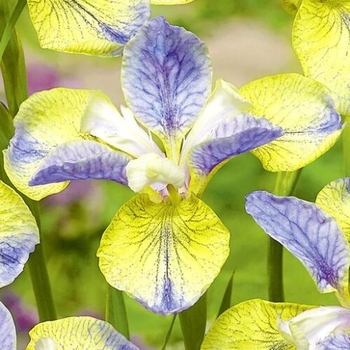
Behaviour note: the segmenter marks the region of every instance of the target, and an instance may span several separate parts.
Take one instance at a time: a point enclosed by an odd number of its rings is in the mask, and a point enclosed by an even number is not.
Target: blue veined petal
[[[177,313],[192,306],[208,288],[218,274],[229,253],[229,232],[210,208],[193,195],[177,204],[172,204],[168,202],[155,203],[151,201],[148,195],[144,194],[135,197],[121,207],[102,236],[101,243],[97,254],[101,271],[109,284],[133,297],[153,312],[165,315]]]
[[[122,83],[127,103],[138,119],[151,130],[163,139],[170,139],[179,144],[181,138],[189,129],[195,118],[203,107],[210,91],[211,85],[211,65],[206,46],[196,36],[182,28],[169,25],[163,18],[159,17],[152,20],[140,29],[138,33],[133,37],[125,47],[123,58],[122,75]]]
[[[28,8],[34,26],[38,33],[39,41],[42,47],[60,51],[96,55],[120,55],[122,51],[122,47],[148,19],[150,15],[150,0],[76,0],[72,1],[62,0],[28,0]]]
[[[345,237],[334,218],[322,210],[317,205],[292,197],[276,197],[264,191],[256,191],[247,196],[246,210],[265,231],[269,235],[280,243],[302,262],[312,276],[321,292],[327,292],[342,289],[347,280],[349,264],[349,248]]]
[[[17,346],[16,345],[16,332],[14,323],[12,317],[10,313],[4,305],[0,302],[0,341],[1,347],[2,349],[11,350],[16,350]]]
[[[84,140],[80,140],[67,143],[60,146],[48,154],[41,163],[40,166],[29,182],[29,186],[40,185],[77,179],[106,179],[116,181],[124,185],[128,185],[125,168],[131,158],[122,153],[113,150],[107,146],[98,143],[94,141]]]
[[[18,113],[14,119],[15,134],[10,141],[8,149],[4,151],[4,166],[7,174],[16,188],[32,199],[39,200],[51,194],[62,191],[69,183],[63,182],[39,186],[28,186],[29,181],[37,171],[46,156],[57,148],[68,142],[93,138],[91,135],[81,132],[81,123],[85,113],[93,111],[98,117],[100,113],[108,113],[114,115],[119,114],[107,96],[99,91],[57,88],[47,91],[43,91],[32,95],[25,101],[21,105]]]
[[[191,190],[195,193],[200,193],[204,188],[208,180],[208,176],[219,169],[220,164],[232,157],[249,151],[255,148],[265,144],[281,136],[283,133],[282,129],[273,125],[263,118],[256,118],[250,115],[239,115],[239,116],[228,118],[218,125],[212,132],[209,140],[201,143],[193,147],[189,153],[189,163],[191,170]]]
[[[23,271],[24,266],[28,259],[30,253],[34,251],[35,245],[39,243],[39,233],[36,221],[29,209],[20,196],[10,187],[0,181],[0,196],[1,200],[0,205],[0,287],[8,285]]]
[[[347,331],[343,333],[335,333],[329,336],[320,343],[318,345],[317,350],[333,350],[350,349],[350,335]]]

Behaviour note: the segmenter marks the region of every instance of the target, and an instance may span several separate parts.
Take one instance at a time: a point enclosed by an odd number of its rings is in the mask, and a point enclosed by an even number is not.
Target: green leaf
[[[5,50],[11,37],[12,33],[20,15],[22,12],[26,4],[26,0],[19,0],[16,4],[16,5],[12,13],[8,22],[7,23],[2,35],[0,43],[0,62],[2,58]]]
[[[120,291],[108,285],[107,293],[106,306],[106,321],[112,325],[118,332],[122,334],[128,339],[130,339],[130,335],[125,304],[124,299],[123,292]]]
[[[206,293],[199,300],[199,301],[190,308],[184,311],[179,314],[180,323],[185,345],[185,350],[199,350],[204,338],[205,333],[206,321],[207,308],[206,307]]]
[[[218,317],[224,312],[231,307],[231,300],[233,285],[233,281],[235,272],[234,270],[228,282],[220,307],[218,314]]]

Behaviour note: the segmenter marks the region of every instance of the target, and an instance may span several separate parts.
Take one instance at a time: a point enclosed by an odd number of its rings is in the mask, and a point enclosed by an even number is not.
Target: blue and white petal
[[[339,332],[350,331],[350,310],[339,306],[325,306],[307,310],[287,321],[280,321],[279,326],[282,335],[293,342],[299,350],[318,349],[317,345],[321,344],[330,336],[334,335],[334,332]],[[341,348],[336,348],[340,350]]]
[[[273,125],[264,118],[256,118],[247,114],[240,114],[240,115],[228,117],[213,129],[208,140],[196,145],[190,149],[188,157],[188,162],[190,166],[191,178],[191,190],[195,193],[200,193],[208,180],[210,180],[206,178],[216,172],[223,163],[234,156],[250,151],[255,148],[270,142],[279,137],[283,134],[282,128]]]
[[[12,317],[10,313],[4,305],[0,302],[0,340],[1,348],[5,350],[16,350],[17,346],[16,345],[16,332],[14,323]]]
[[[87,107],[81,121],[81,131],[97,137],[112,146],[137,158],[143,154],[151,152],[161,155],[163,154],[152,138],[136,121],[133,114],[130,109],[123,106],[121,106],[122,115],[117,111],[113,105],[105,103],[105,101],[95,100],[94,103],[90,103],[88,109]]]
[[[318,288],[322,292],[328,292],[342,289],[344,284],[347,283],[349,263],[349,247],[344,235],[334,218],[314,204],[292,197],[278,197],[270,194],[264,191],[256,191],[247,196],[246,210],[265,231],[266,233],[279,242],[304,264],[316,283]]]
[[[0,209],[0,287],[8,285],[21,273],[28,258],[30,253],[34,251],[35,245],[39,243],[39,233],[35,219],[27,206],[19,195],[11,188],[2,182],[0,182],[0,196],[1,200]]]
[[[118,182],[124,185],[128,185],[125,169],[131,158],[122,153],[113,150],[107,146],[98,143],[94,141],[83,140],[69,142],[58,147],[49,153],[40,164],[37,171],[29,181],[29,186],[43,185],[70,180],[83,179],[106,179]]]
[[[183,136],[193,124],[195,118],[203,107],[209,95],[211,87],[211,65],[207,49],[204,43],[193,34],[179,27],[169,25],[161,16],[152,20],[142,27],[125,47],[122,66],[122,83],[125,96],[128,105],[138,119],[149,129],[163,139],[174,144],[179,148]]]

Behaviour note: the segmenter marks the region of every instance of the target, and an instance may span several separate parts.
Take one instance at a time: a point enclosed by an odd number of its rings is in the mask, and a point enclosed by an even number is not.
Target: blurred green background
[[[119,207],[134,194],[130,190],[112,182],[97,181],[74,184],[61,195],[52,196],[42,203],[43,242],[57,308],[59,315],[85,314],[104,315],[106,284],[98,268],[96,253],[102,233]],[[234,272],[232,304],[251,298],[266,298],[266,255],[267,237],[244,211],[245,195],[255,190],[273,190],[275,175],[263,170],[258,160],[249,153],[233,159],[218,172],[209,185],[203,197],[204,201],[211,206],[231,232],[231,254],[222,271],[208,291],[209,324],[216,315],[228,281]],[[204,40],[212,38],[218,29],[224,32],[233,23],[242,23],[242,32],[252,23],[256,23],[273,38],[283,36],[288,44],[293,18],[284,12],[278,0],[247,0],[243,1],[225,0],[198,0],[188,5],[169,7],[162,6],[154,7],[153,15],[163,14],[170,21],[195,32]],[[113,86],[102,86],[103,89],[115,91],[117,96],[111,96],[116,102],[120,103],[119,59],[105,60],[93,57],[68,55],[41,50],[37,43],[35,34],[28,19],[28,15],[24,12],[19,28],[29,57],[28,61],[54,67],[66,80],[74,77],[80,87],[95,87],[95,81],[89,77],[106,69],[115,73],[115,82]],[[321,188],[332,180],[344,176],[341,140],[331,151],[303,170],[295,194],[301,198],[313,201]],[[306,271],[294,257],[285,253],[285,288],[287,301],[311,304],[333,304],[337,301],[333,295],[320,295]],[[163,317],[152,314],[132,300],[126,297],[131,333],[158,350],[163,342],[172,317]],[[26,269],[11,288],[23,296],[26,303],[34,304],[28,271]],[[170,342],[173,349],[182,349],[180,329],[177,321]],[[295,58],[291,56],[288,70],[300,71]],[[87,68],[77,77],[74,72],[77,65],[87,63]],[[277,69],[272,74],[281,72]]]

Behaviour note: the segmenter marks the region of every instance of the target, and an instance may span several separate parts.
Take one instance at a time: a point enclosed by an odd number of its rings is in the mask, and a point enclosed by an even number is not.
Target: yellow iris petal
[[[343,115],[350,115],[350,105],[349,101],[350,91],[349,79],[350,73],[350,57],[349,53],[350,35],[350,2],[345,0],[331,1],[324,1],[304,0],[296,16],[293,28],[293,45],[304,71],[305,75],[309,76],[323,83],[331,89],[337,107]]]
[[[334,217],[337,221],[342,230],[345,234],[348,241],[350,244],[350,194],[347,187],[350,184],[344,179],[338,179],[340,180],[333,181],[327,185],[321,190],[317,196],[316,203],[320,207]]]
[[[4,151],[4,166],[8,176],[14,185],[27,196],[33,199],[38,200],[48,195],[62,191],[67,186],[69,182],[54,183],[53,184],[38,186],[28,186],[28,182],[38,169],[44,157],[57,147],[67,142],[71,141],[84,139],[84,135],[80,133],[80,127],[81,119],[86,110],[92,102],[96,100],[108,102],[106,96],[99,91],[78,90],[59,88],[38,93],[33,95],[22,104],[18,113],[14,120],[14,124],[16,129],[16,135],[10,142],[9,148]]]
[[[282,336],[278,327],[279,320],[285,321],[312,307],[308,306],[286,303],[273,303],[257,299],[243,302],[231,308],[225,312],[216,320],[206,336],[202,345],[201,350],[232,350],[236,349],[245,350],[269,350],[274,349],[293,350],[297,348],[291,344]]]
[[[294,171],[314,161],[329,149],[337,140],[342,130],[340,116],[334,108],[333,102],[330,96],[330,91],[325,86],[310,78],[305,77],[299,74],[281,74],[260,79],[247,84],[240,89],[241,94],[252,103],[252,114],[264,117],[274,124],[283,128],[284,135],[272,142],[251,152],[258,157],[266,170],[275,172],[280,171]]]
[[[72,1],[62,0],[28,0],[28,8],[34,26],[37,32],[41,47],[60,51],[98,55],[115,55],[120,54],[120,49],[136,31],[149,17],[149,0],[76,0]]]
[[[68,350],[72,349],[79,350],[111,350],[120,349],[137,350],[137,348],[128,341],[121,335],[115,331],[111,325],[104,321],[89,317],[70,317],[57,320],[40,323],[33,328],[29,333],[31,340],[26,349],[27,350]]]
[[[229,253],[229,232],[210,208],[197,198],[193,196],[177,204],[152,202],[147,195],[139,195],[127,202],[117,213],[103,235],[98,253],[100,268],[109,284],[120,290],[125,291],[148,308],[158,313],[167,314],[178,312],[192,305],[202,295],[218,274]]]

